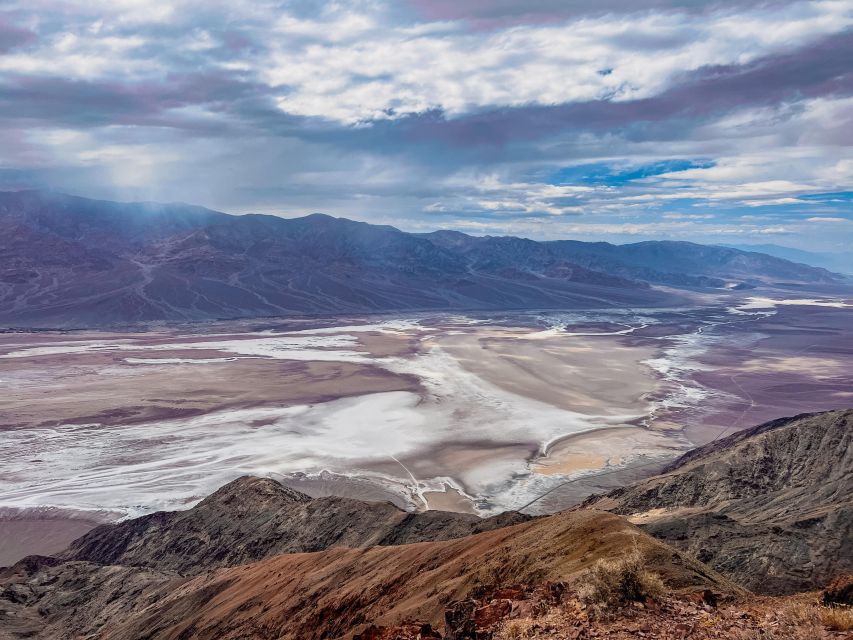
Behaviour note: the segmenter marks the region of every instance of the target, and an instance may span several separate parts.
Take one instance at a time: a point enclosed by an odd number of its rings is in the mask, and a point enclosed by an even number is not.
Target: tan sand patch
[[[476,375],[505,390],[561,408],[591,415],[644,414],[649,408],[644,396],[654,391],[659,384],[649,368],[640,363],[653,357],[655,348],[642,346],[626,346],[616,338],[571,336],[529,340],[497,335],[493,332],[473,331],[462,334],[442,336],[433,341],[459,361],[462,366]]]
[[[771,357],[757,358],[746,360],[739,368],[739,372],[785,372],[800,373],[807,372],[813,376],[831,376],[840,374],[847,369],[844,363],[833,359],[821,357],[796,356],[782,357]]]
[[[637,525],[647,524],[670,517],[683,517],[691,513],[701,512],[701,507],[683,507],[674,509],[656,508],[644,512],[632,514],[626,517],[630,522]]]
[[[606,457],[602,455],[586,453],[568,453],[558,458],[551,457],[544,459],[533,467],[533,472],[544,475],[565,475],[583,470],[600,469],[604,467],[608,461]]]
[[[622,465],[628,460],[638,455],[658,456],[662,454],[671,454],[677,451],[677,447],[668,436],[658,432],[633,426],[623,426],[596,430],[568,436],[552,444],[545,455],[533,461],[531,468],[535,473],[546,475],[568,475],[579,471],[604,469],[609,466]]]
[[[650,429],[657,431],[678,431],[682,429],[683,425],[679,423],[671,421],[665,420],[656,420],[651,421]]]
[[[454,488],[444,484],[445,491],[432,491],[424,492],[423,496],[426,500],[430,510],[447,511],[461,513],[476,513],[471,501]]]
[[[361,332],[355,334],[361,347],[372,356],[377,358],[390,357],[402,357],[411,355],[418,350],[419,341],[416,336],[375,332]]]

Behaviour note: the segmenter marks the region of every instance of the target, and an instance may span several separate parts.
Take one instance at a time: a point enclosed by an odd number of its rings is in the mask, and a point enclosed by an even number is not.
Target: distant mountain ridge
[[[512,237],[474,237],[446,230],[423,235],[319,214],[293,219],[262,215],[231,215],[185,204],[117,203],[37,191],[0,192],[0,323],[10,326],[75,327],[151,321],[192,321],[240,317],[417,310],[561,308],[599,308],[609,306],[669,306],[680,300],[677,294],[650,285],[702,289],[780,281],[808,284],[833,284],[840,278],[828,271],[756,253],[680,242],[646,242],[629,245],[567,241],[540,242]]]
[[[853,252],[817,252],[804,250],[772,244],[727,244],[722,246],[749,252],[757,252],[780,258],[797,263],[823,268],[835,272],[848,275],[853,274]]]

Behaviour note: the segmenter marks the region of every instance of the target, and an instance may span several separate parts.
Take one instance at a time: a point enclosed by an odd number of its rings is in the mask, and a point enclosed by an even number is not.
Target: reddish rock
[[[558,604],[568,592],[567,584],[560,582],[553,582],[547,581],[540,585],[534,590],[533,597],[538,600],[550,604]]]
[[[517,601],[513,601],[511,610],[509,617],[514,619],[519,618],[530,618],[534,616],[537,611],[536,604],[531,600],[519,600]]]
[[[712,591],[706,588],[702,593],[703,602],[713,608],[717,608],[719,600],[718,596]]]
[[[442,636],[437,631],[433,630],[430,624],[424,624],[413,622],[405,622],[397,627],[380,627],[373,625],[369,626],[359,634],[353,636],[353,640],[441,640]]]
[[[517,586],[511,586],[498,589],[492,595],[493,599],[504,600],[523,600],[525,597],[525,591],[523,587]]]
[[[508,600],[495,600],[484,606],[477,608],[474,612],[474,620],[477,631],[490,629],[500,621],[508,617],[512,609],[512,602]]]
[[[442,637],[440,633],[433,629],[430,624],[423,624],[420,629],[419,636],[420,640],[432,639],[441,640]]]

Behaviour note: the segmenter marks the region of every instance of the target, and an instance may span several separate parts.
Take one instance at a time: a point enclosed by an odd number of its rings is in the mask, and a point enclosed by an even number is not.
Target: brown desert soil
[[[435,510],[459,513],[476,513],[469,499],[452,487],[445,485],[444,491],[432,491],[424,492],[424,496],[427,501],[429,510]]]
[[[502,583],[528,583],[546,580],[569,580],[603,557],[614,557],[635,546],[643,553],[650,569],[660,574],[676,592],[709,588],[729,596],[744,593],[735,584],[651,538],[620,517],[593,511],[566,513],[457,540],[365,549],[334,549],[319,553],[283,555],[262,562],[219,571],[165,587],[155,602],[122,623],[108,623],[100,632],[103,639],[141,637],[171,639],[191,637],[202,639],[257,638],[301,639],[345,638],[368,622],[395,625],[407,618],[428,621],[437,626],[443,621],[445,606],[451,601],[465,599],[478,585]]]

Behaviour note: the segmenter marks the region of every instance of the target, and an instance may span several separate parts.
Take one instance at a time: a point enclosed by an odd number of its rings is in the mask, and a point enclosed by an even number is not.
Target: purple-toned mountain
[[[389,226],[377,226],[318,214],[296,219],[259,215],[234,216],[184,204],[116,203],[36,191],[0,192],[0,324],[49,327],[98,326],[157,320],[184,321],[257,316],[444,309],[598,308],[612,306],[660,306],[678,303],[678,295],[652,287],[648,283],[697,288],[777,280],[813,284],[834,283],[838,277],[827,271],[755,253],[684,243],[657,242],[618,246],[604,243],[538,242],[517,238],[477,238],[453,232],[409,234]]]
[[[586,242],[566,240],[539,242],[513,237],[474,237],[451,231],[439,231],[421,236],[466,257],[474,267],[512,267],[557,271],[565,264],[616,277],[682,288],[722,288],[732,284],[749,287],[760,284],[782,283],[822,285],[840,282],[843,277],[823,269],[793,262],[764,254],[725,247],[673,241],[651,241],[620,245],[603,242]]]

